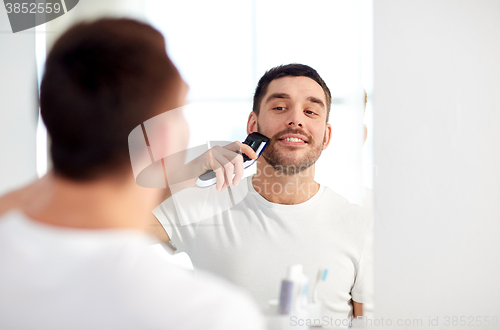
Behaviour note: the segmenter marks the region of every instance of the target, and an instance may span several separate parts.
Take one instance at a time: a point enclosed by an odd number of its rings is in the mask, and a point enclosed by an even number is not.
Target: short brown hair
[[[179,73],[166,54],[164,37],[159,32],[150,26],[131,19],[103,19],[93,22],[81,23],[71,28],[58,39],[46,60],[45,71],[41,85],[40,98],[41,114],[51,139],[51,154],[55,174],[75,180],[86,180],[131,170],[128,149],[128,135],[133,128],[157,114],[159,104],[174,86],[181,82]]]
[[[256,88],[253,101],[253,110],[258,116],[260,109],[260,104],[267,91],[268,86],[273,80],[288,76],[302,76],[310,78],[317,82],[322,88],[325,94],[327,113],[327,121],[328,121],[331,104],[331,94],[329,89],[326,84],[316,70],[306,65],[295,63],[285,65],[281,65],[268,70],[260,79]]]

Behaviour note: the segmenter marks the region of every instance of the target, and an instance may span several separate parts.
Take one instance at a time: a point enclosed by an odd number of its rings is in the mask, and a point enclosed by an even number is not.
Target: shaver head
[[[255,132],[254,132],[250,134],[249,134],[243,143],[249,145],[256,153],[258,158],[267,146],[270,140],[269,138],[259,133]],[[245,167],[245,168],[252,165],[256,160],[257,159],[252,159],[243,153],[244,163],[248,161],[252,161],[252,164],[249,165]]]

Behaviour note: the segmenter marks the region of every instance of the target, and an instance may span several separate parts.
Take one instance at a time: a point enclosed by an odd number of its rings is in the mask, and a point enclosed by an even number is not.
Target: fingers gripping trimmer
[[[248,145],[254,150],[257,155],[256,159],[252,159],[243,153],[243,165],[245,169],[253,165],[256,160],[262,153],[268,144],[270,139],[259,133],[255,132],[250,134],[249,134],[243,143]],[[208,187],[216,184],[216,176],[215,171],[209,170],[197,178],[196,184],[200,187]]]

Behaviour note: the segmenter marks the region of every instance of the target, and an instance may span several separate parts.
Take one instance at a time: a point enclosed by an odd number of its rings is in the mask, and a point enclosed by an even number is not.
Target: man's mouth
[[[280,141],[285,144],[290,145],[301,145],[306,144],[308,143],[305,138],[298,136],[294,136],[286,135],[278,139]]]
[[[304,142],[304,141],[298,138],[286,138],[282,140],[286,141],[299,142]]]

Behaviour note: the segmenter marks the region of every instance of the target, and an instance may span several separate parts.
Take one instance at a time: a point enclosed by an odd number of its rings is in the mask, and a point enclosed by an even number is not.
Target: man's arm
[[[353,301],[353,316],[354,318],[363,316],[363,304],[355,301]]]
[[[161,243],[165,243],[170,241],[170,238],[162,225],[158,220],[153,214],[150,215],[149,224],[149,229],[150,234],[156,237]]]
[[[255,151],[249,146],[239,142],[235,142],[222,148],[217,146],[185,165],[182,169],[178,170],[172,169],[167,160],[166,171],[172,175],[168,183],[168,187],[164,190],[163,201],[169,198],[175,193],[190,187],[196,187],[196,181],[198,177],[212,167],[215,168],[217,179],[217,189],[222,190],[230,185],[230,183],[237,184],[243,176],[244,173],[242,152],[253,159],[257,158]],[[171,240],[162,225],[152,213],[148,221],[150,234],[158,238],[162,242],[167,242]]]
[[[351,292],[353,308],[353,318],[365,316],[365,304],[368,313],[372,312],[373,300],[373,290],[372,292],[373,284],[373,267],[372,269],[373,260],[372,256],[373,250],[373,246],[372,218],[368,216],[369,224],[365,234],[365,240],[362,253],[358,265],[358,271],[356,277],[356,284]],[[353,299],[357,299],[364,302],[362,303],[356,301]]]
[[[165,200],[171,197],[172,196],[172,192],[170,188],[168,187],[167,187],[164,192],[163,197],[162,195],[163,199],[164,200]]]

